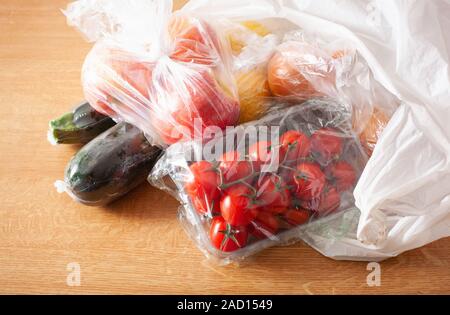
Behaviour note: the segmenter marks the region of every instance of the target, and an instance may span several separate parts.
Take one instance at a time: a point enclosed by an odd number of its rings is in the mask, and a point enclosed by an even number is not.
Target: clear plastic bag
[[[225,36],[213,21],[206,21],[193,14],[185,14],[179,11],[172,13],[172,1],[144,1],[140,0],[120,1],[95,1],[81,0],[71,4],[66,12],[70,24],[78,28],[91,41],[96,42],[84,63],[82,73],[82,82],[86,98],[97,110],[118,120],[129,122],[142,130],[152,144],[166,146],[185,138],[190,139],[196,136],[199,129],[212,125],[222,128],[235,125],[239,118],[239,103],[232,70],[231,51]]]
[[[353,207],[353,188],[367,161],[367,156],[352,129],[351,111],[349,107],[329,99],[307,101],[306,103],[275,111],[260,120],[239,126],[223,134],[219,133],[213,138],[176,144],[168,148],[149,176],[149,181],[154,185],[171,193],[181,202],[180,215],[183,225],[201,250],[209,257],[224,263],[241,260],[266,247],[301,239],[301,231],[316,223],[326,222],[328,218]],[[284,106],[277,103],[272,106]]]
[[[244,21],[240,23],[233,23],[230,21],[223,21],[224,27],[233,52],[233,71],[235,78],[238,92],[240,107],[240,116],[239,123],[244,123],[258,119],[264,116],[270,109],[270,104],[269,99],[272,95],[267,76],[267,65],[270,57],[273,53],[277,44],[279,43],[279,36],[272,33],[270,29],[261,22],[255,21]]]
[[[370,68],[351,44],[342,40],[328,40],[318,37],[313,38],[302,30],[295,30],[285,34],[282,44],[277,47],[268,64],[268,81],[270,89],[273,95],[297,102],[317,97],[330,97],[343,100],[351,105],[353,109],[353,126],[356,133],[360,134],[360,138],[368,154],[371,155],[378,139],[400,103],[398,99],[375,80]]]
[[[449,59],[450,39],[448,32],[450,7],[447,0],[423,1],[372,1],[369,6],[366,0],[340,1],[334,0],[306,1],[288,0],[284,1],[270,0],[259,1],[249,0],[191,0],[183,9],[197,12],[210,19],[227,18],[235,21],[276,19],[293,25],[318,38],[325,37],[344,40],[351,44],[367,63],[382,88],[394,94],[401,102],[381,136],[371,158],[360,179],[354,193],[358,208],[330,220],[325,228],[309,229],[303,239],[324,255],[337,259],[374,261],[396,256],[403,252],[419,247],[449,235],[450,212],[448,187],[450,182],[449,151],[450,130],[448,105],[450,101],[449,78]],[[393,111],[381,101],[373,104],[389,115]],[[367,75],[362,73],[353,81],[365,86]],[[355,123],[362,124],[355,129],[365,128],[365,121],[357,119]],[[367,115],[360,116],[369,119],[374,111],[369,111]],[[344,232],[342,226],[348,227]]]

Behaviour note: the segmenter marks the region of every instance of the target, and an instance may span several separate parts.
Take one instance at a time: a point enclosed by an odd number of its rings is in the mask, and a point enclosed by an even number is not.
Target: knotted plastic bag
[[[86,99],[99,111],[116,119],[128,122],[142,130],[153,144],[166,146],[186,138],[201,137],[200,130],[211,125],[223,128],[237,124],[239,117],[239,105],[231,65],[231,50],[225,37],[212,21],[207,21],[194,14],[172,13],[172,1],[119,0],[105,1],[80,0],[69,5],[66,13],[69,23],[79,29],[87,39],[95,44],[85,61],[82,71],[82,82]]]

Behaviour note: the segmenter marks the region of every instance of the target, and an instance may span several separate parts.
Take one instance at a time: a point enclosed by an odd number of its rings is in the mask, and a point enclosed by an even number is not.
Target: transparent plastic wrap
[[[223,263],[238,261],[264,248],[301,239],[301,232],[313,223],[326,222],[328,218],[353,207],[354,203],[352,191],[367,161],[367,156],[352,128],[352,114],[349,107],[330,99],[317,99],[274,112],[259,120],[230,129],[224,134],[219,132],[210,140],[198,140],[176,144],[170,147],[155,166],[149,177],[150,182],[161,189],[168,191],[181,202],[180,217],[187,232],[207,256]],[[281,103],[273,105],[283,107]]]
[[[268,64],[267,74],[270,90],[274,96],[281,97],[296,102],[313,98],[325,96],[343,100],[351,105],[353,109],[353,128],[360,136],[361,141],[368,154],[371,155],[378,139],[395,111],[401,103],[395,96],[384,88],[374,79],[373,74],[366,62],[349,42],[337,39],[332,40],[319,37],[312,37],[301,30],[293,30],[285,35],[282,43],[276,49]]]
[[[267,75],[267,65],[270,57],[273,53],[277,44],[279,43],[279,36],[272,33],[262,22],[252,21],[244,21],[240,23],[233,23],[230,21],[222,22],[231,46],[233,53],[233,71],[236,81],[240,105],[240,116],[239,123],[244,123],[259,119],[270,110],[270,104],[269,99],[272,95],[269,87]]]
[[[77,28],[91,41],[96,42],[86,59],[82,71],[82,82],[86,99],[99,111],[116,119],[131,123],[143,131],[151,143],[164,147],[185,138],[190,139],[197,136],[196,130],[213,125],[222,128],[235,125],[239,118],[239,106],[237,92],[232,71],[231,50],[225,36],[213,21],[206,21],[192,13],[188,14],[178,11],[172,13],[172,1],[117,0],[105,1],[80,0],[69,5],[66,13],[69,23]]]
[[[450,85],[449,64],[450,36],[446,31],[450,25],[450,7],[447,0],[424,1],[374,1],[358,0],[348,1],[326,0],[317,1],[277,0],[192,0],[182,9],[197,12],[210,19],[227,18],[235,21],[276,19],[293,25],[293,29],[300,29],[316,38],[331,38],[343,40],[356,50],[366,63],[382,91],[387,91],[388,100],[394,95],[402,102],[391,119],[392,108],[383,101],[386,95],[382,92],[381,101],[371,103],[386,113],[390,120],[383,132],[354,192],[357,208],[342,215],[330,218],[326,228],[308,229],[303,238],[307,243],[326,256],[336,259],[375,261],[392,257],[450,235],[450,212],[449,199],[450,171],[449,162],[450,132],[448,104],[450,104]],[[366,113],[357,111],[356,130],[362,130],[375,111],[371,110]],[[367,72],[361,72],[352,81],[367,87]],[[358,106],[364,107],[366,98],[362,92],[359,103],[352,103],[354,110]],[[348,230],[343,234],[342,225],[348,226]]]
[[[139,129],[127,123],[120,123],[100,135],[85,146],[73,157],[66,168],[64,181],[58,181],[54,184],[60,192],[66,192],[75,200],[86,205],[93,206],[105,205],[121,197],[145,181],[146,177],[161,154],[161,150],[155,146],[151,146]]]

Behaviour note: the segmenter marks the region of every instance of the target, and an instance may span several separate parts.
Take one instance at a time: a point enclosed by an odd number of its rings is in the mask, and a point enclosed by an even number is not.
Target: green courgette
[[[48,139],[53,144],[85,144],[103,132],[115,125],[115,122],[110,118],[96,111],[86,102],[82,102],[81,104],[75,107],[73,111],[65,114],[57,119],[50,121],[49,126]]]
[[[57,182],[57,188],[67,192],[77,201],[87,205],[98,206],[107,204],[121,197],[146,180],[148,175],[161,153],[160,149],[151,145],[139,129],[129,124],[121,122],[100,135],[82,148],[72,159],[66,169],[64,182]]]

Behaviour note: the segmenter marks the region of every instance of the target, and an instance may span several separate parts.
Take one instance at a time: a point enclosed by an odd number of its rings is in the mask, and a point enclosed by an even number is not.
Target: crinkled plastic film
[[[123,120],[140,128],[152,143],[163,147],[184,139],[196,136],[197,125],[203,128],[212,125],[223,128],[237,124],[239,117],[239,103],[231,67],[231,50],[224,36],[213,22],[179,12],[171,13],[172,1],[113,1],[108,2],[102,1],[80,1],[73,4],[66,12],[68,19],[90,39],[96,42],[84,63],[82,73],[82,82],[86,98],[97,110],[118,120]]]
[[[326,224],[327,218],[352,208],[354,203],[352,190],[367,161],[367,156],[352,128],[351,112],[347,106],[330,99],[317,99],[276,111],[260,120],[245,124],[209,140],[185,142],[172,145],[154,168],[149,178],[152,184],[171,193],[181,202],[180,215],[184,227],[200,249],[209,257],[221,263],[227,263],[241,260],[267,247],[299,240],[304,230],[321,222]],[[285,104],[272,104],[283,108]]]

